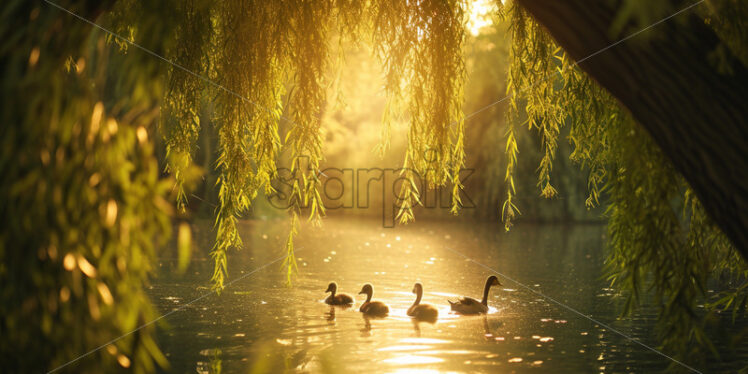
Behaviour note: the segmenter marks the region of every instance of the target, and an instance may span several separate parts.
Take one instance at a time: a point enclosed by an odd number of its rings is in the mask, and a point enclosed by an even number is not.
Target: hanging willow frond
[[[280,151],[279,123],[282,119],[290,124],[284,143],[291,151],[291,167],[295,180],[289,199],[291,216],[295,217],[308,207],[309,220],[318,225],[325,212],[319,191],[319,168],[322,158],[321,118],[326,106],[327,72],[330,56],[330,28],[337,25],[341,34],[354,39],[369,35],[384,65],[388,107],[383,117],[383,150],[387,148],[389,119],[406,114],[410,121],[409,142],[402,175],[407,182],[402,184],[404,201],[398,215],[402,223],[414,219],[412,208],[419,204],[419,181],[430,189],[452,182],[452,212],[457,213],[460,206],[459,172],[464,166],[464,119],[461,111],[465,78],[464,51],[467,2],[425,0],[410,2],[374,1],[370,2],[289,0],[278,2],[244,1],[206,5],[202,0],[189,0],[178,7],[186,22],[177,39],[175,59],[189,69],[206,73],[220,85],[210,93],[217,98],[213,109],[219,143],[218,167],[219,205],[216,220],[216,242],[211,254],[215,261],[213,280],[215,289],[222,289],[228,271],[227,251],[243,246],[237,227],[237,219],[250,208],[252,199],[261,191],[273,193],[271,183],[276,175],[276,161]],[[171,97],[164,100],[164,132],[170,156],[169,169],[177,176],[180,207],[184,202],[184,177],[199,130],[198,108],[204,89],[195,81],[172,74],[170,86]],[[287,101],[290,117],[284,117],[283,96],[288,85],[294,88]],[[288,245],[292,246],[296,228],[290,231]],[[196,7],[201,7],[202,16],[198,21]],[[208,60],[199,60],[206,53]]]
[[[201,79],[194,75],[187,74],[181,69],[170,65],[167,87],[161,106],[162,112],[160,129],[166,144],[167,168],[175,177],[177,190],[177,207],[184,211],[186,202],[185,186],[188,170],[192,164],[192,157],[200,129],[200,101],[205,88]],[[172,60],[184,68],[201,76],[206,75],[208,66],[205,56],[208,51],[209,39],[212,34],[210,17],[205,17],[205,13],[210,13],[210,9],[205,0],[188,0],[178,3],[174,10],[181,20],[176,33],[176,41]]]
[[[292,51],[290,57],[295,72],[294,93],[290,99],[289,105],[293,111],[293,126],[286,137],[286,142],[292,153],[292,174],[302,176],[302,185],[292,191],[300,195],[293,197],[294,209],[299,210],[298,204],[302,203],[310,208],[309,220],[318,225],[325,211],[318,189],[320,183],[318,177],[322,154],[321,119],[324,109],[326,96],[325,73],[328,62],[328,56],[325,52],[328,48],[328,34],[332,5],[325,2],[298,1],[289,10],[294,13],[291,26],[293,31],[291,39]]]
[[[461,106],[463,101],[465,73],[464,62],[464,44],[466,36],[466,3],[462,1],[422,1],[408,2],[377,1],[373,3],[374,43],[385,70],[385,87],[390,97],[387,109],[396,108],[401,101],[409,117],[408,147],[401,175],[408,182],[402,184],[400,196],[402,200],[398,217],[401,223],[413,220],[412,207],[419,204],[416,176],[420,176],[428,189],[442,186],[451,180],[457,193],[453,197],[453,213],[459,209],[459,170],[464,164],[464,123]],[[391,115],[388,110],[385,114],[385,139]]]
[[[546,33],[541,31],[541,26],[531,18],[518,5],[512,5],[511,18],[512,43],[510,60],[515,61],[510,67],[510,80],[511,103],[508,115],[510,119],[519,117],[519,102],[523,103],[522,109],[526,118],[525,122],[530,129],[536,129],[541,135],[543,154],[538,170],[538,186],[543,197],[547,198],[556,197],[557,191],[551,184],[551,171],[559,134],[568,116],[561,96],[554,94],[563,68],[562,64],[565,60],[565,54]]]
[[[513,185],[513,175],[516,164],[516,144],[513,122],[526,122],[529,128],[540,130],[544,154],[539,165],[539,186],[543,196],[553,196],[556,192],[550,184],[550,172],[559,132],[564,124],[570,124],[569,141],[574,148],[570,158],[588,170],[589,206],[596,206],[604,193],[608,199],[608,233],[611,251],[607,261],[609,280],[624,290],[629,297],[624,313],[630,313],[636,306],[643,293],[651,290],[659,306],[663,344],[668,351],[682,355],[687,354],[693,342],[710,346],[697,305],[711,299],[706,291],[709,278],[730,279],[730,290],[706,303],[709,311],[732,306],[734,313],[738,307],[731,303],[747,290],[745,278],[748,271],[736,258],[737,253],[726,238],[708,217],[683,178],[675,170],[650,137],[613,98],[578,68],[541,27],[518,7],[512,7],[510,11],[512,36],[511,63],[509,77],[509,91],[514,94],[510,107],[507,140],[507,197],[503,211],[505,226],[509,226],[514,213],[512,199],[516,192]]]
[[[270,183],[276,172],[276,159],[280,145],[277,125],[281,115],[282,81],[286,49],[278,46],[285,45],[283,27],[287,26],[282,16],[272,4],[265,2],[227,2],[218,7],[216,49],[219,57],[216,62],[216,76],[222,87],[231,93],[221,92],[217,97],[216,116],[220,149],[217,165],[221,172],[218,182],[220,206],[216,220],[217,238],[212,254],[216,261],[213,279],[215,289],[221,289],[227,273],[226,259],[228,248],[241,248],[242,242],[236,227],[236,219],[248,209],[259,190],[272,191]]]
[[[241,214],[249,209],[252,200],[260,190],[271,194],[280,146],[278,122],[285,119],[291,125],[284,141],[291,150],[291,168],[296,178],[289,198],[292,218],[308,208],[309,220],[318,225],[325,212],[319,191],[319,167],[322,157],[321,118],[326,105],[326,70],[329,65],[329,31],[332,25],[338,25],[340,32],[354,39],[370,34],[376,50],[385,67],[385,84],[389,104],[383,118],[383,139],[387,137],[390,118],[406,114],[410,120],[409,144],[402,175],[407,182],[402,185],[404,200],[398,215],[402,223],[414,219],[412,207],[419,204],[419,177],[429,189],[452,182],[453,197],[452,210],[456,214],[460,205],[459,171],[464,165],[464,122],[461,110],[465,73],[463,56],[467,1],[370,2],[289,0],[281,2],[246,1],[215,4],[210,10],[212,16],[196,21],[192,9],[201,0],[192,0],[182,5],[188,27],[205,27],[208,31],[185,29],[178,39],[175,58],[197,71],[205,71],[221,85],[216,92],[215,119],[219,140],[219,207],[216,219],[217,237],[212,253],[216,265],[213,276],[214,288],[221,289],[227,273],[227,250],[243,246],[236,225]],[[191,154],[199,128],[197,109],[201,91],[196,83],[174,77],[172,85],[173,98],[165,100],[165,131],[171,161],[168,169],[177,175],[180,206],[184,201],[184,171],[191,162]],[[288,84],[294,87],[286,105],[290,110],[290,118],[283,117],[282,97]],[[200,64],[197,56],[207,51],[210,59]],[[288,242],[291,246],[297,229],[292,229]],[[382,150],[388,147],[385,139]]]

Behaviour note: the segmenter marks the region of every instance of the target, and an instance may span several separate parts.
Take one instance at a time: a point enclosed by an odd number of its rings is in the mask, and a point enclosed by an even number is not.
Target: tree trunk
[[[585,71],[630,111],[637,122],[645,128],[694,190],[707,212],[741,253],[744,259],[748,258],[748,69],[735,60],[733,75],[721,75],[708,59],[719,43],[717,36],[694,12],[693,8],[674,18],[655,25],[640,35],[616,45],[610,46],[623,37],[610,38],[610,27],[621,2],[572,0],[518,0],[519,4],[531,14],[579,64],[580,68]],[[693,2],[686,2],[674,7],[674,12]]]

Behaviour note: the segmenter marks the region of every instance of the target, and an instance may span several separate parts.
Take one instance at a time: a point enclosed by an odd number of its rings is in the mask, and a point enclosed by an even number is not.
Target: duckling
[[[407,310],[407,315],[412,317],[418,320],[425,321],[433,323],[437,321],[438,315],[438,310],[431,305],[427,304],[420,304],[422,296],[423,290],[421,283],[415,283],[414,287],[412,291],[416,295],[416,299],[412,306]]]
[[[366,300],[361,306],[359,311],[366,315],[380,317],[386,316],[389,312],[389,307],[385,304],[381,302],[377,301],[371,301],[373,293],[373,287],[369,284],[365,284],[362,288],[359,294],[366,294]]]
[[[482,301],[479,302],[472,298],[464,297],[455,302],[449,301],[451,308],[451,310],[457,313],[466,315],[471,314],[484,314],[488,312],[487,300],[490,288],[494,285],[501,286],[501,284],[496,276],[490,276],[487,280],[484,289]]]
[[[348,305],[352,304],[354,300],[351,296],[342,293],[340,294],[336,294],[337,289],[337,285],[335,282],[331,282],[328,286],[327,290],[325,292],[329,292],[332,294],[325,299],[325,303],[329,305]]]

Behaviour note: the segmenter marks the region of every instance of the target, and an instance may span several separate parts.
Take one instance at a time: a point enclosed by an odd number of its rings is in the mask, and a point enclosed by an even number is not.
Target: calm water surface
[[[241,373],[290,371],[309,372],[550,372],[618,373],[662,371],[670,361],[603,326],[539,296],[543,294],[648,345],[656,345],[652,331],[656,317],[645,312],[627,320],[615,320],[624,298],[616,295],[602,279],[604,227],[594,225],[572,226],[518,226],[506,235],[500,225],[421,220],[405,227],[382,228],[381,221],[345,218],[328,218],[322,228],[304,227],[296,243],[299,273],[292,288],[287,288],[280,261],[260,267],[280,257],[289,223],[284,220],[242,222],[245,249],[229,254],[230,284],[220,296],[211,295],[185,306],[208,291],[213,264],[209,259],[196,254],[186,274],[176,274],[174,259],[164,258],[150,292],[158,309],[164,313],[184,307],[170,316],[159,334],[159,343],[171,363],[170,373]],[[322,301],[329,280],[338,282],[339,291],[354,295],[358,306],[363,296],[356,295],[364,282],[374,284],[374,299],[388,303],[392,312],[387,319],[367,320],[354,308],[344,309],[327,306]],[[461,253],[507,276],[499,276],[504,287],[493,287],[488,303],[493,308],[487,316],[461,317],[451,314],[446,300],[465,295],[480,299],[484,282],[490,271],[453,251]],[[413,322],[404,314],[415,298],[411,291],[414,281],[424,284],[423,302],[439,307],[439,320],[434,324]],[[210,221],[194,226],[200,250],[207,254],[213,239]],[[742,366],[738,361],[709,365],[709,372],[734,370]]]

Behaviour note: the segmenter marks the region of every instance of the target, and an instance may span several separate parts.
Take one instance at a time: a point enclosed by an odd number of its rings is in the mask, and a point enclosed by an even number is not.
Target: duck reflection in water
[[[500,321],[497,321],[496,327],[492,328],[490,327],[487,315],[483,315],[482,318],[483,319],[484,335],[485,340],[490,341],[495,341],[500,340],[498,339],[497,339],[493,331],[494,331],[500,327],[503,326],[504,323]],[[503,338],[499,338],[502,340],[503,340]]]
[[[412,322],[415,334],[415,337],[419,338],[420,336],[421,338],[421,330],[420,325],[422,322],[414,318],[410,321]]]
[[[372,328],[370,320],[371,318],[365,314],[363,314],[364,323],[364,327],[360,330],[362,338],[363,337],[368,337],[372,336],[371,331]]]
[[[331,306],[328,312],[326,313],[325,314],[325,318],[328,322],[332,322],[333,325],[336,319],[336,314],[335,307]]]

